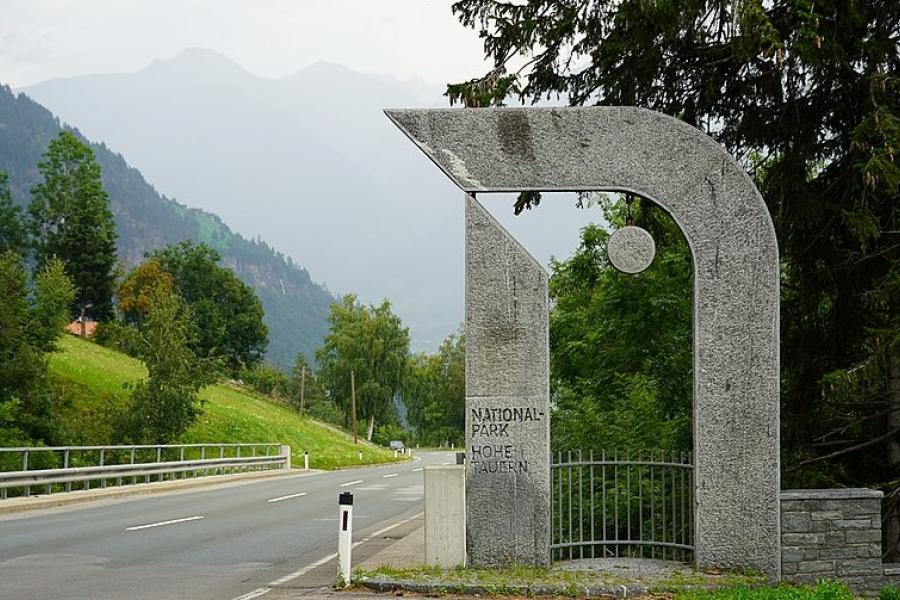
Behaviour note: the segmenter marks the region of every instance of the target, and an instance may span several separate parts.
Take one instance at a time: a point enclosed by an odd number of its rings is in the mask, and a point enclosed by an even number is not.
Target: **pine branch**
[[[813,440],[814,442],[823,443],[825,442],[827,438],[833,435],[846,432],[850,428],[876,418],[886,416],[893,411],[889,409],[872,415],[868,415],[840,428],[833,430]]]
[[[847,448],[825,455],[803,461],[787,469],[788,472],[796,471],[805,466],[825,461],[845,455],[873,446],[891,439],[895,435],[900,434],[900,426],[883,435],[851,447]]]

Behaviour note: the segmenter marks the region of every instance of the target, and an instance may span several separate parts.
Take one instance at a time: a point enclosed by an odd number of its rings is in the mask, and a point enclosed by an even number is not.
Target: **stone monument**
[[[768,211],[749,177],[720,145],[698,130],[674,118],[632,107],[387,110],[388,117],[466,193],[467,455],[468,551],[471,564],[521,563],[547,564],[549,553],[549,459],[547,409],[547,335],[546,274],[480,206],[473,195],[484,192],[549,191],[618,191],[635,193],[658,204],[675,219],[692,250],[694,275],[694,351],[695,559],[699,568],[747,569],[780,577],[779,436],[779,284],[777,243]],[[622,270],[640,269],[649,250],[645,240],[624,238],[643,254],[623,253]]]
[[[516,242],[472,196],[466,196],[466,290],[465,294],[466,366],[466,416],[467,550],[470,565],[520,564],[549,564],[550,504],[548,273]]]

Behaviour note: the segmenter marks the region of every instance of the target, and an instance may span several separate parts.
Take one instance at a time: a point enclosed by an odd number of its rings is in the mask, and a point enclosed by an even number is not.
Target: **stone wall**
[[[790,490],[781,492],[782,577],[786,581],[811,584],[823,579],[839,579],[857,592],[876,592],[887,585],[900,583],[900,576],[893,575],[895,567],[882,565],[882,544],[881,509],[883,492],[867,489],[824,489],[820,490]]]

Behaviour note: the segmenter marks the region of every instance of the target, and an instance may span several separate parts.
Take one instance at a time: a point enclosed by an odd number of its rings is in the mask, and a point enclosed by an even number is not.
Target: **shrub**
[[[894,586],[889,586],[884,588],[883,588],[879,594],[879,600],[900,600],[900,587]]]
[[[99,323],[92,337],[93,341],[101,345],[118,351],[136,358],[140,356],[140,338],[138,330],[134,327],[130,325],[116,321],[108,321]]]

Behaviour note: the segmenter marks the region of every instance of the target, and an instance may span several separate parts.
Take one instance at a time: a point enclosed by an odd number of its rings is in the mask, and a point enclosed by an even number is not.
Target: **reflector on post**
[[[340,587],[348,587],[351,583],[351,561],[352,539],[352,526],[353,494],[349,492],[341,492],[339,496],[338,539],[338,564],[337,585]]]

